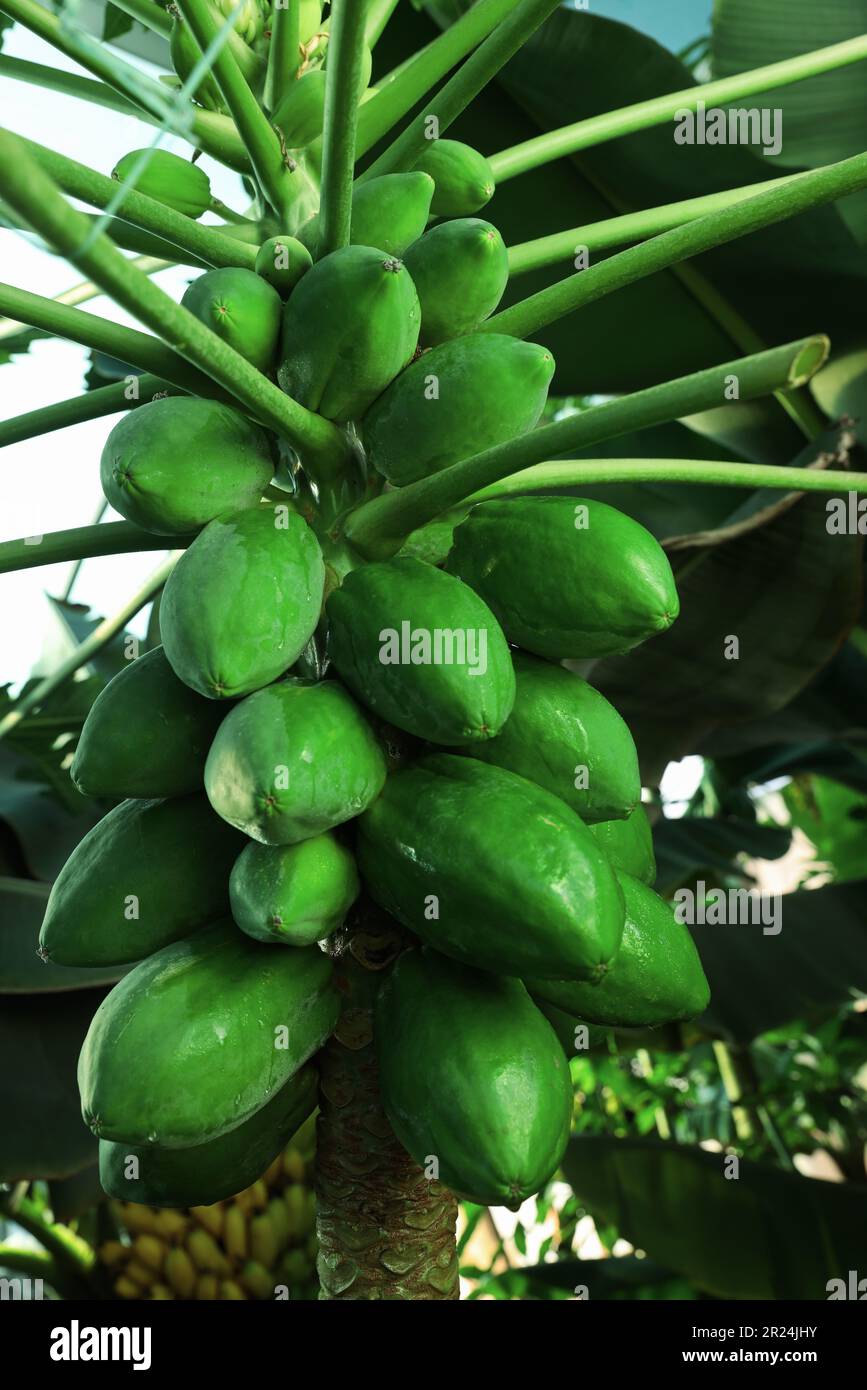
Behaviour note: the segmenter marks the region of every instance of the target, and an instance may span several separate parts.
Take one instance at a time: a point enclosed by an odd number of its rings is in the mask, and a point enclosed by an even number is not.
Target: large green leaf
[[[38,938],[49,890],[48,885],[34,880],[0,877],[0,994],[25,994],[76,990],[115,981],[125,973],[124,967],[82,968],[68,968],[42,960],[37,953]]]
[[[654,824],[654,847],[657,863],[656,890],[664,895],[683,882],[714,873],[733,874],[738,872],[736,861],[737,855],[744,854],[754,858],[774,860],[783,857],[790,845],[791,832],[784,827],[766,825],[736,817],[713,817],[685,816],[680,818],[663,818]]]
[[[11,748],[8,744],[0,745],[0,819],[8,824],[20,845],[29,874],[38,879],[53,880],[78,842],[104,813],[104,808],[77,793],[66,772],[64,778],[77,804],[73,812],[45,776],[44,767],[33,757]]]
[[[615,1225],[622,1236],[662,1265],[687,1276],[695,1285],[723,1299],[827,1299],[829,1280],[843,1278],[863,1267],[864,1231],[867,1226],[867,1186],[844,1185],[808,1179],[741,1160],[737,1178],[725,1178],[726,1156],[649,1140],[578,1137],[571,1141],[562,1167],[578,1198],[596,1218]]]
[[[4,997],[0,1011],[0,1053],[6,1061],[0,1072],[0,1182],[68,1176],[95,1161],[96,1141],[81,1119],[76,1077],[77,1059],[90,1021],[105,992],[92,990],[55,996]]]

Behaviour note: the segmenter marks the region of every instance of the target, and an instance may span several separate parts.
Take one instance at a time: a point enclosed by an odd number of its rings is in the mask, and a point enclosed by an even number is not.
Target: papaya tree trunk
[[[319,1248],[318,1268],[322,1299],[454,1300],[459,1297],[456,1239],[457,1200],[437,1181],[430,1180],[397,1140],[382,1107],[373,1039],[372,1008],[379,973],[400,950],[399,937],[390,927],[373,928],[369,924],[351,929],[336,947],[335,973],[345,1003],[339,1027],[320,1054],[320,1113],[317,1125],[316,1193]]]

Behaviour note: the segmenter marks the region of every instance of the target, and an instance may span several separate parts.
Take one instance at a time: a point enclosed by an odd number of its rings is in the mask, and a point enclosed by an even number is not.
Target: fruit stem
[[[0,423],[0,448],[77,424],[127,410],[162,396],[184,394],[180,388],[154,375],[143,374],[134,378],[117,382],[85,392],[77,396],[30,411]]]
[[[368,11],[365,32],[365,42],[368,48],[374,48],[398,5],[399,0],[368,0]]]
[[[133,188],[125,188],[117,181],[32,141],[19,137],[33,157],[63,192],[109,214],[120,211],[123,220],[154,234],[190,253],[209,266],[254,269],[257,248],[238,239],[227,236],[216,228],[203,225]]]
[[[475,455],[434,475],[366,502],[348,517],[346,537],[367,558],[385,558],[395,553],[410,533],[483,488],[529,466],[620,435],[714,408],[733,398],[745,400],[804,383],[824,364],[829,348],[828,340],[820,335],[755,354],[628,395],[568,417]],[[698,462],[688,481],[700,480]],[[618,478],[617,463],[609,464],[614,482]],[[789,477],[778,481],[777,486],[790,486]],[[653,475],[665,481],[664,469]]]
[[[85,280],[52,297],[52,302],[70,307],[74,307],[98,297],[101,293],[100,288],[91,281]],[[136,259],[131,263],[144,273],[150,275],[167,268],[175,263],[152,257],[143,256]],[[0,341],[7,338],[17,336],[25,326],[12,319],[0,318]]]
[[[296,77],[301,60],[300,39],[300,0],[282,0],[272,10],[271,29],[265,90],[265,103],[268,110],[273,111],[289,86]]]
[[[258,420],[289,440],[316,482],[342,468],[350,449],[343,433],[330,422],[310,412],[290,398],[219,337],[129,263],[104,235],[96,235],[85,216],[70,207],[46,174],[30,156],[22,142],[8,132],[0,131],[0,195],[51,245],[96,282],[108,295],[156,332],[182,356],[231,393]],[[79,314],[78,310],[62,309],[65,314]],[[58,314],[62,306],[52,306]]]
[[[152,0],[111,0],[119,9],[136,20],[148,29],[168,39],[171,33],[172,21],[166,10]]]
[[[794,181],[777,181],[777,185],[737,203],[659,235],[570,276],[489,318],[478,330],[526,337],[560,318],[623,287],[701,253],[867,186],[867,153],[802,174]]]
[[[230,33],[234,32],[231,15],[221,26],[215,19],[206,0],[177,0],[178,6],[206,58],[211,60],[211,70],[248,154],[254,171],[270,204],[280,219],[285,222],[292,199],[290,188],[291,180],[279,137],[254,96],[228,43]]]
[[[367,0],[332,0],[330,37],[327,67],[322,156],[321,197],[319,216],[319,258],[323,257],[349,244],[352,213],[352,202],[358,109],[362,94],[364,47]]]
[[[401,133],[360,177],[360,182],[388,173],[412,169],[431,138],[439,138],[445,131],[559,5],[560,0],[521,0],[509,8],[506,16]]]
[[[756,93],[769,91],[867,58],[867,35],[862,34],[846,41],[751,70],[612,110],[545,133],[496,154],[490,159],[498,184],[557,159],[600,144],[617,137],[648,129],[675,117],[685,111],[694,111],[702,102],[707,107],[724,105]]]
[[[0,543],[0,574],[24,569],[109,555],[151,551],[165,551],[169,545],[182,549],[193,542],[193,535],[165,537],[146,532],[126,521],[118,521],[67,529],[41,535],[15,539]]]

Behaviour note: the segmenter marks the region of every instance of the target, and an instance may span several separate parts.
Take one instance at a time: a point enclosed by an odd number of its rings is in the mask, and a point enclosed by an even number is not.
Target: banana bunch
[[[107,1241],[97,1250],[101,1264],[110,1270],[116,1296],[133,1300],[262,1300],[280,1296],[296,1300],[317,1298],[316,1272],[315,1200],[311,1182],[315,1124],[312,1117],[256,1183],[224,1202],[186,1209],[157,1208],[126,1202],[112,1202],[113,1215],[127,1238]]]

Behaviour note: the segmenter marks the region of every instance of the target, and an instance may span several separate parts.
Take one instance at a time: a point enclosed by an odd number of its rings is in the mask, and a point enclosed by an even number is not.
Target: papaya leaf
[[[132,31],[134,23],[133,19],[116,6],[110,3],[106,3],[103,16],[101,37],[104,42],[109,43],[113,42]]]
[[[803,832],[815,847],[818,864],[831,872],[835,884],[862,878],[867,860],[867,800],[864,789],[855,790],[822,776],[804,776],[789,784],[783,793],[793,826]]]
[[[48,885],[34,880],[0,877],[0,994],[31,994],[75,990],[116,981],[125,973],[125,968],[70,968],[43,961],[37,954],[38,938],[49,890]]]
[[[102,815],[104,809],[77,792],[67,774],[63,774],[69,790],[66,800],[59,799],[59,772],[56,784],[51,781],[38,757],[14,748],[8,740],[0,749],[0,817],[12,830],[21,849],[28,872],[35,878],[50,882],[59,872],[74,847]],[[76,811],[69,809],[71,803],[76,805]]]
[[[91,1019],[105,992],[90,990],[53,997],[24,996],[4,999],[0,1019],[0,1054],[15,1061],[0,1070],[0,1112],[4,1119],[0,1132],[0,1181],[10,1183],[25,1179],[66,1177],[95,1162],[97,1142],[81,1120],[76,1074],[78,1054]]]
[[[685,816],[681,818],[662,818],[653,827],[654,849],[657,861],[656,891],[665,896],[675,887],[687,880],[710,876],[711,872],[736,875],[741,872],[736,862],[737,855],[748,855],[752,858],[774,860],[783,856],[791,844],[791,831],[785,827],[766,825],[736,817],[713,817]]]
[[[753,900],[754,921],[694,925],[691,929],[711,989],[711,1004],[700,1020],[708,1030],[737,1042],[748,1042],[760,1034],[806,1016],[814,1016],[851,1000],[856,992],[867,993],[867,880],[861,880],[786,894],[775,900],[765,896]]]
[[[644,1139],[616,1139],[595,1136],[572,1138],[562,1166],[573,1190],[597,1221],[614,1222],[620,1234],[658,1263],[683,1275],[700,1288],[720,1298],[826,1300],[833,1288],[828,1281],[843,1280],[863,1264],[863,1233],[867,1219],[867,1185],[826,1183],[741,1160],[737,1178],[726,1179],[726,1156]]]

